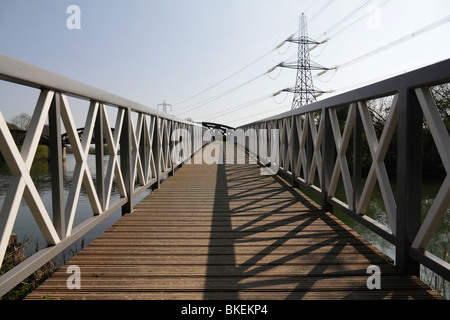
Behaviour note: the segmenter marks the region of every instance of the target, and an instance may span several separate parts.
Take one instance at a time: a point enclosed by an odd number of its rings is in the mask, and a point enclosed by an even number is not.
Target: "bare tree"
[[[431,88],[436,102],[437,107],[441,116],[441,118],[448,129],[450,129],[450,83],[446,83],[446,84],[439,85]]]
[[[24,130],[28,130],[27,129],[31,121],[31,117],[29,114],[25,113],[22,113],[14,117],[10,120],[11,123],[15,125],[20,129]]]

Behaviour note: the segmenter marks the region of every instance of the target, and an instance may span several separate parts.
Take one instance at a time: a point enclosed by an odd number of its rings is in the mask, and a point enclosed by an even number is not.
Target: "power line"
[[[190,112],[199,108],[207,104],[217,100],[232,92],[233,92],[254,81],[265,75],[268,72],[265,72],[235,87],[227,91],[213,97],[207,99],[201,102],[199,103],[201,104],[191,109],[178,114],[179,115],[186,114],[184,113]]]
[[[263,55],[249,64],[245,66],[229,76],[211,86],[200,92],[178,103],[179,104],[181,104],[196,97],[217,86],[228,80],[246,69],[252,65],[266,57],[269,54],[274,50],[270,50],[272,51],[267,52]],[[177,109],[183,109],[191,107],[192,105],[191,106],[187,106],[179,108]]]
[[[215,97],[210,98],[199,103],[189,106],[184,107],[181,109],[189,108],[197,105],[193,108],[178,115],[195,110],[204,105],[212,102],[220,98],[229,93],[234,91],[247,84],[255,80],[261,76],[258,76],[226,92]],[[269,54],[273,51],[279,48],[282,44],[268,52],[259,58],[243,68],[242,68],[228,77],[213,85],[199,93],[183,101],[187,101],[194,97],[198,96],[203,93],[220,84],[249,67]],[[314,18],[321,14],[326,8],[332,4],[336,0],[329,0],[314,16]],[[284,41],[288,41],[300,44],[305,40],[300,38],[295,40],[292,36]],[[279,66],[291,68],[294,66],[287,63],[285,64],[280,64]],[[297,70],[302,73],[304,72],[300,70],[305,66],[302,66],[296,65]],[[313,63],[313,68],[319,68],[320,70],[324,69]],[[296,95],[296,96],[301,93],[297,90],[293,91]],[[273,68],[268,71],[263,74],[266,74],[271,72],[275,69]],[[310,62],[308,58],[308,65],[311,70]],[[304,17],[301,14],[300,18]]]
[[[191,96],[175,104],[175,106],[181,104],[201,95],[206,92],[216,87],[230,79],[248,68],[261,60],[267,56],[275,50],[279,49],[284,42],[292,42],[288,40],[293,39],[293,35],[284,41],[274,49],[267,52],[258,58],[237,71],[218,82],[194,95]],[[336,28],[339,25],[346,21],[352,16],[362,9],[362,8],[374,0],[368,0],[363,4],[352,11],[342,19],[337,22],[324,33],[325,34]],[[290,21],[284,26],[279,30],[268,37],[263,41],[231,64],[228,67],[248,54],[258,47],[263,43],[286,27],[286,26],[299,17],[298,15],[296,18]],[[178,108],[178,110],[183,109],[190,108],[194,106],[199,104],[204,105],[217,99],[217,97],[213,97],[191,105]],[[317,12],[310,21],[316,18],[326,9],[334,2],[334,0],[330,0],[319,10]],[[308,9],[314,4],[313,0],[307,8]],[[331,38],[329,38],[319,44],[326,42]],[[318,44],[309,49],[313,50]],[[284,66],[289,67],[286,63]],[[196,108],[189,110],[191,111],[198,108]],[[219,98],[223,96],[222,93]],[[228,93],[231,91],[227,91]],[[181,113],[184,114],[185,112]]]
[[[311,17],[313,18],[310,18],[309,22],[311,23],[315,18],[325,11],[325,9],[326,9],[336,0],[329,0],[316,14]]]
[[[238,121],[247,119],[257,117],[259,117],[264,114],[271,113],[278,111],[281,108],[277,107],[276,108],[261,112],[258,112],[258,114],[253,114],[249,116],[240,118],[235,120],[228,121],[228,123],[233,123]],[[283,107],[287,108],[291,106],[290,105],[286,105]]]
[[[430,31],[446,23],[450,22],[450,15],[449,15],[434,22],[413,32],[382,46],[375,49],[360,56],[350,60],[335,67],[334,68],[338,70],[366,59],[372,56],[380,53],[391,48],[411,39],[418,36]]]
[[[247,108],[254,105],[255,104],[263,101],[268,99],[272,97],[272,95],[266,95],[261,97],[237,106],[224,110],[226,111],[221,111],[202,117],[206,120],[209,120],[228,114]]]
[[[319,36],[315,38],[319,39],[323,36],[326,36],[329,32],[333,30],[343,23],[347,21],[354,15],[364,8],[366,6],[374,0],[369,0],[357,7],[337,22],[335,23],[329,28]],[[319,43],[310,47],[310,51],[314,50],[315,49],[321,44],[327,43],[328,42],[337,35],[349,27],[348,25],[346,28],[335,34],[326,38]],[[383,6],[388,2],[392,0],[388,0],[379,6]],[[365,17],[363,15],[363,17],[359,19],[350,25],[350,26],[357,22],[361,19]],[[289,37],[283,43],[278,46],[280,46],[286,42],[288,42]],[[295,34],[290,37],[291,38],[296,35]],[[290,59],[294,57],[294,55],[289,58]]]
[[[272,49],[252,62],[220,81],[209,87],[196,94],[189,97],[181,101],[174,104],[176,106],[192,99],[202,94],[219,85],[233,77],[264,58],[278,48],[282,45],[280,45],[273,49]],[[297,16],[291,20],[285,25],[281,28],[267,37],[261,42],[250,50],[238,58],[233,62],[227,66],[217,73],[219,73],[228,68],[232,65],[246,56],[260,46],[265,42],[277,34],[282,30],[292,23],[292,22],[296,20],[301,16]],[[315,0],[312,0],[309,4],[304,11],[308,10],[315,2]],[[333,2],[335,0],[331,0],[324,8]],[[320,9],[316,15],[320,15],[321,11]],[[190,106],[186,107],[178,108],[181,109],[188,108]]]
[[[368,1],[368,2],[363,4],[362,6],[357,8],[347,16],[342,19],[342,20],[331,27],[320,36],[316,38],[320,39],[320,37],[325,36],[333,29],[334,29],[339,25],[349,20],[351,16],[352,16],[358,12],[364,7],[370,3],[372,1]],[[328,41],[335,37],[358,22],[359,22],[368,15],[371,13],[367,13],[367,14],[362,16],[358,19],[354,21],[353,22],[331,36],[327,37]],[[387,0],[382,3],[376,6],[380,8],[384,6],[389,2],[392,0]]]
[[[326,36],[329,32],[333,30],[341,24],[345,22],[349,19],[355,14],[361,10],[366,6],[372,2],[373,2],[373,0],[369,0],[364,3],[360,5],[360,6],[353,10],[348,14],[340,20],[334,24],[323,33],[324,36]]]
[[[363,55],[329,69],[332,70],[337,70],[361,61],[400,44],[410,39],[432,30],[445,23],[449,22],[450,16],[448,16],[419,29],[414,32],[371,51]],[[221,98],[226,95],[257,79],[264,74],[270,73],[274,68],[272,69],[233,88],[225,92],[192,105],[181,108],[182,109],[193,108],[181,114],[192,111]],[[200,95],[221,84],[240,73],[267,56],[282,45],[281,44],[275,48],[269,51],[244,67],[236,71],[220,81],[185,100],[182,103]],[[332,31],[336,30],[336,28],[346,22],[352,17],[373,1],[374,0],[368,0],[348,13],[335,23],[328,28],[323,34],[325,36]],[[222,113],[218,112],[219,116],[234,112],[237,108],[245,106],[246,107],[255,104],[259,99],[250,101],[248,106],[247,103],[229,109]],[[346,26],[328,38],[327,41],[341,33],[365,17],[367,15],[364,15],[357,20]],[[330,6],[332,4],[333,0],[327,2],[323,8]],[[384,5],[391,0],[387,0],[381,5]],[[313,17],[316,18],[321,11],[320,11]],[[256,47],[244,55],[244,56],[255,49]],[[269,37],[271,37],[280,31],[278,31]],[[289,38],[282,43],[288,42]],[[290,92],[286,88],[284,91]],[[263,42],[267,41],[269,39],[265,39]],[[291,23],[291,20],[287,25]],[[316,76],[322,75],[322,73]]]
[[[204,93],[217,86],[230,79],[261,60],[270,54],[274,51],[280,47],[278,46],[268,51],[258,58],[237,71],[211,86],[194,95],[179,102],[175,104],[175,106],[181,104],[194,98]],[[243,55],[227,66],[218,72],[224,71],[223,70],[228,68],[247,55],[265,42],[283,29],[293,21],[299,17],[292,20],[284,26],[261,42]],[[188,107],[182,107],[183,109]]]

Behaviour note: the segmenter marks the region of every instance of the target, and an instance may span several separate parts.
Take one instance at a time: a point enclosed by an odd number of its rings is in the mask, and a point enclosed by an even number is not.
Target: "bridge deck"
[[[258,165],[189,165],[185,166],[137,205],[134,212],[123,217],[98,238],[92,242],[36,290],[26,298],[31,299],[51,298],[58,299],[298,299],[379,299],[383,298],[414,299],[437,298],[436,294],[416,278],[408,277],[396,269],[388,258],[331,215],[321,211],[317,205],[278,176],[260,176]],[[69,290],[66,285],[67,277],[66,268],[75,264],[81,268],[81,289]],[[381,267],[381,290],[368,290],[366,282],[368,278],[367,269],[371,264]]]

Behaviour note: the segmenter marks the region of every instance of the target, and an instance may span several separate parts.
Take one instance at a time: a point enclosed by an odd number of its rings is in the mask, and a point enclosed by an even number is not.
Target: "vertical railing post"
[[[63,154],[61,128],[61,97],[60,93],[56,92],[53,98],[49,111],[49,143],[51,179],[52,195],[52,202],[53,224],[61,240],[66,237],[66,222],[64,206],[64,195],[63,172]]]
[[[134,185],[133,180],[132,155],[132,151],[131,112],[131,108],[125,109],[123,121],[122,130],[120,138],[120,161],[121,169],[125,186],[125,190],[127,194],[128,200],[122,207],[122,215],[132,212],[133,208],[133,193]]]
[[[322,110],[323,123],[322,130],[323,130],[322,137],[322,184],[321,182],[322,190],[322,210],[328,212],[333,212],[333,206],[328,203],[328,195],[330,188],[331,177],[332,177],[334,166],[334,154],[335,150],[333,133],[332,128],[331,121],[328,109],[324,108]]]
[[[260,156],[262,152],[262,151],[260,148],[261,141],[260,143],[261,138],[260,134],[262,127],[262,123],[258,123],[255,135],[255,141],[256,147],[255,145],[256,151],[257,160],[259,161],[261,160]]]
[[[152,145],[153,151],[154,160],[155,164],[156,176],[157,182],[153,185],[153,189],[159,189],[160,187],[160,174],[161,170],[160,165],[161,148],[160,135],[160,120],[159,116],[156,116],[155,119],[156,123],[155,124],[154,140]]]
[[[420,275],[420,264],[409,256],[409,249],[420,227],[421,221],[422,154],[422,134],[423,116],[420,105],[413,89],[403,88],[399,92],[398,140],[397,172],[397,219],[395,232],[397,241],[396,246],[396,265],[410,275]]]
[[[194,130],[194,126],[189,124],[188,126],[190,134],[190,143],[191,141],[189,152],[189,158],[190,158],[189,162],[191,162],[195,152],[195,139],[194,134],[195,134]]]
[[[312,161],[314,153],[314,148],[311,128],[316,125],[314,119],[314,115],[310,116],[309,114],[305,114],[305,119],[308,118],[308,127],[305,126],[304,130],[307,130],[306,136],[305,147],[305,151],[306,157],[307,158],[302,161],[306,161],[306,169],[307,175],[305,178],[308,183],[309,179],[309,176],[311,171],[312,165]]]
[[[296,171],[297,164],[299,151],[299,143],[297,125],[297,118],[294,114],[292,117],[291,128],[291,137],[290,141],[291,145],[290,146],[291,150],[290,155],[291,170],[292,178],[292,186],[297,188],[299,187],[299,183],[297,182]]]
[[[174,125],[175,124],[173,120],[171,120],[167,122],[170,123],[169,138],[168,136],[169,141],[168,142],[170,159],[171,161],[170,165],[171,167],[171,171],[169,172],[169,176],[174,176],[175,166],[174,160],[172,156],[171,151],[174,150],[175,141],[172,140],[174,132],[175,132]],[[179,136],[178,137],[177,142],[180,143]]]
[[[191,162],[196,150],[196,140],[195,133],[196,135],[195,128],[193,125],[189,125],[189,129],[191,134],[190,138],[191,140],[191,145],[190,152]]]
[[[353,165],[352,169],[353,201],[353,206],[354,210],[357,210],[361,195],[362,189],[362,136],[363,130],[361,118],[359,109],[356,105],[353,109],[354,115],[353,138]]]
[[[103,129],[103,104],[99,107],[95,124],[95,151],[96,173],[96,188],[97,194],[102,210],[105,210],[106,206],[105,188],[104,179],[105,181],[104,168],[104,152]]]
[[[192,141],[193,141],[192,145],[192,149],[193,163],[196,164],[200,164],[202,161],[202,154],[201,149],[203,145],[203,132],[202,127],[192,126],[192,133],[193,131],[192,137]]]

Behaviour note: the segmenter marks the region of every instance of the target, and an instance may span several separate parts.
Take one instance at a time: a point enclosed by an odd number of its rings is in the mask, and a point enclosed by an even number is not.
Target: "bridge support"
[[[95,148],[96,170],[96,176],[97,182],[96,187],[98,198],[103,211],[106,207],[106,201],[105,186],[104,181],[105,179],[103,157],[104,157],[104,147],[103,138],[104,140],[103,131],[103,120],[104,112],[102,106],[98,110],[97,116],[95,124]]]
[[[155,161],[156,179],[158,180],[152,186],[152,190],[161,188],[160,187],[161,179],[161,163],[160,159],[161,155],[160,148],[161,148],[160,133],[160,121],[161,121],[159,116],[156,116],[155,119],[156,122],[154,128],[154,136],[156,140],[156,141],[153,142],[152,146],[153,150],[153,154]]]
[[[52,194],[52,204],[53,224],[57,233],[60,238],[64,238],[66,235],[66,228],[67,224],[65,215],[64,200],[63,168],[63,160],[65,160],[65,153],[63,156],[63,149],[61,139],[61,97],[60,93],[55,93],[49,111],[49,141],[50,165]]]
[[[323,132],[322,149],[323,159],[333,159],[335,150],[334,139],[331,122],[330,116],[328,110],[324,108],[322,111],[323,121]],[[332,161],[324,161],[322,164],[322,204],[322,211],[333,213],[333,205],[328,202],[328,193],[330,189],[331,180],[333,173],[334,165]]]
[[[130,108],[125,109],[122,130],[120,140],[120,164],[128,200],[122,207],[122,215],[133,212],[133,190],[134,186],[133,179],[132,152],[131,119],[131,112]]]
[[[423,116],[419,102],[413,89],[402,88],[399,92],[398,152],[397,181],[397,211],[396,234],[397,241],[396,250],[396,265],[407,273],[419,276],[420,272],[420,263],[416,260],[412,259],[408,251],[421,225],[421,201],[422,169],[422,146]]]

